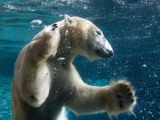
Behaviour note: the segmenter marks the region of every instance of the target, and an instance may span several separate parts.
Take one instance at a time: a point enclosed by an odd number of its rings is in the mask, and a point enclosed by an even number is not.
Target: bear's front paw
[[[111,83],[108,88],[108,94],[106,94],[105,98],[107,101],[107,111],[110,115],[115,114],[117,114],[123,112],[132,111],[134,107],[136,104],[136,98],[134,88],[132,84],[124,80],[119,80],[119,81]]]

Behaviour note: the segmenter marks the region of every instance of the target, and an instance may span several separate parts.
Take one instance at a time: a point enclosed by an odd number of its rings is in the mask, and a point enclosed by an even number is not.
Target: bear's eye
[[[97,31],[95,32],[99,35],[101,35],[101,31]]]

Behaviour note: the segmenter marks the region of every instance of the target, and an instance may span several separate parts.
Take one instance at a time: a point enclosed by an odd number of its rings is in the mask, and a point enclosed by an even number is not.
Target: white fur
[[[66,111],[65,107],[63,107],[57,119],[58,120],[68,120],[66,116]]]
[[[65,14],[65,19],[59,22],[55,23],[59,27],[51,28],[55,26],[50,25],[45,27],[41,32],[36,35],[33,39],[20,53],[17,59],[15,66],[14,79],[12,85],[12,104],[13,120],[28,120],[41,119],[41,118],[49,120],[67,120],[65,112],[65,107],[70,109],[77,114],[84,114],[105,111],[109,113],[118,113],[131,110],[135,106],[136,102],[132,103],[126,100],[128,102],[123,104],[124,108],[120,108],[119,102],[119,98],[116,97],[117,94],[124,96],[128,95],[128,92],[134,93],[132,88],[129,82],[125,81],[116,82],[110,85],[101,87],[88,85],[89,84],[84,83],[82,79],[77,70],[72,63],[77,54],[87,57],[89,59],[97,59],[101,57],[110,57],[113,50],[111,46],[102,33],[100,34],[96,34],[100,29],[91,22],[85,19],[77,17],[71,17]],[[131,91],[124,92],[126,88]],[[29,112],[35,111],[34,114]]]

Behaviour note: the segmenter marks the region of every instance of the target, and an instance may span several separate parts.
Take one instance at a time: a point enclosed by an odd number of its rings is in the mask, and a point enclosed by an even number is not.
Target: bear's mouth
[[[114,55],[114,51],[109,50],[102,48],[101,49],[97,49],[96,52],[96,53],[99,57],[106,58],[110,57]]]

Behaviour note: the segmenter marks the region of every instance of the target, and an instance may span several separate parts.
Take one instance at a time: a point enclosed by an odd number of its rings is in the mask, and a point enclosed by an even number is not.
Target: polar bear
[[[14,77],[12,84],[12,116],[13,120],[58,120],[68,119],[61,116],[64,110],[64,106],[70,109],[77,114],[84,114],[105,111],[110,115],[114,115],[123,112],[132,111],[136,103],[136,98],[134,89],[133,85],[129,82],[124,80],[119,80],[108,85],[103,87],[93,86],[84,83],[80,76],[75,67],[72,63],[77,54],[81,55],[87,58],[92,61],[101,58],[106,58],[111,57],[114,53],[112,48],[108,41],[105,38],[102,32],[98,27],[88,20],[78,17],[71,17],[65,14],[64,20],[62,20],[46,27],[39,33],[34,37],[32,41],[23,48],[20,53],[15,64]]]

